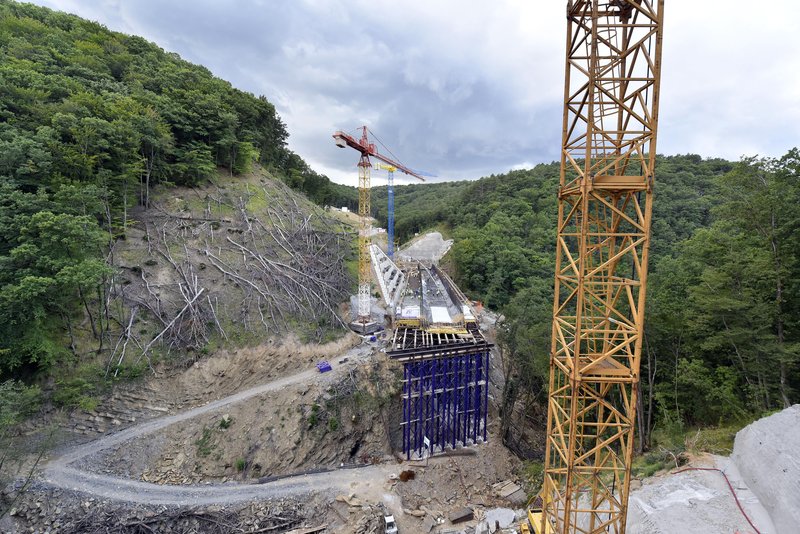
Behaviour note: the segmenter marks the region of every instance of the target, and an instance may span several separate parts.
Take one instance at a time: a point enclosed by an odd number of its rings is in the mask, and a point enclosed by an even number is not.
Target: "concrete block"
[[[735,439],[733,453],[731,457],[749,488],[753,491],[769,514],[777,531],[781,533],[797,532],[800,519],[800,403],[772,415],[756,421],[738,432]]]
[[[515,515],[513,510],[506,508],[497,508],[486,511],[485,520],[489,527],[490,532],[494,533],[498,530],[498,526],[501,529],[510,527],[514,523]]]
[[[474,517],[474,512],[472,508],[468,507],[464,507],[455,511],[451,513],[448,517],[451,523],[455,524],[461,522],[472,520]]]

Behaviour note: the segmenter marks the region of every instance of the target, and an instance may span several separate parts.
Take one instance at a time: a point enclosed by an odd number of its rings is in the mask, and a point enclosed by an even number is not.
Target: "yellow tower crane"
[[[536,533],[625,534],[644,321],[655,166],[664,0],[571,0],[567,8],[568,25],[555,278],[544,482],[538,509],[529,511],[529,520]]]
[[[367,126],[361,126],[361,138],[357,140],[353,136],[341,131],[334,132],[333,137],[336,145],[342,148],[349,147],[356,150],[361,154],[358,165],[359,173],[359,211],[360,221],[358,250],[359,248],[359,277],[357,318],[350,326],[356,331],[363,334],[376,330],[377,325],[371,321],[370,310],[370,282],[371,278],[370,267],[371,260],[369,251],[371,227],[370,189],[370,170],[372,166],[370,156],[378,159],[404,173],[424,181],[424,178],[404,165],[378,152],[375,144],[370,141]]]

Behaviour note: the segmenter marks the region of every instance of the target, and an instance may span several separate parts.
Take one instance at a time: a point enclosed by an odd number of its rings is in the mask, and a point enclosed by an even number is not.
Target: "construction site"
[[[453,242],[436,232],[422,232],[406,243],[395,243],[394,172],[423,183],[430,175],[398,162],[367,127],[333,133],[333,140],[354,163],[359,182],[358,216],[334,207],[316,208],[263,171],[254,172],[239,188],[175,189],[153,199],[158,215],[138,214],[145,230],[134,229],[116,252],[118,265],[128,278],[121,291],[140,292],[138,308],[159,310],[164,343],[189,335],[201,347],[217,329],[227,338],[231,323],[242,323],[247,333],[291,323],[285,313],[290,307],[313,326],[304,340],[293,336],[197,358],[182,370],[156,364],[140,384],[119,386],[90,411],[72,413],[60,426],[68,430],[65,447],[44,459],[25,496],[0,523],[3,532],[215,532],[515,534],[790,534],[800,529],[800,404],[757,421],[738,432],[731,456],[696,455],[644,479],[633,474],[655,184],[662,39],[665,0],[567,1],[566,6],[566,58],[558,209],[548,390],[543,394],[547,426],[541,429],[541,487],[530,487],[523,460],[504,447],[500,420],[507,375],[497,336],[502,318],[465,294],[443,264]],[[370,197],[374,168],[388,172],[388,228],[377,232]],[[351,239],[356,239],[358,286],[352,297],[343,265]],[[329,341],[317,319],[319,309],[327,324],[346,327],[346,334]],[[131,331],[119,342],[121,363],[127,346],[142,345]],[[172,323],[162,309],[177,309]],[[192,324],[176,334],[173,323]],[[269,205],[260,216],[252,206]]]

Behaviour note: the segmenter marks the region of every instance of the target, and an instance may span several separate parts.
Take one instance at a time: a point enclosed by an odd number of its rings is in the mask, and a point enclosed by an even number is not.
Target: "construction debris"
[[[510,480],[505,480],[492,486],[493,492],[497,497],[504,499],[516,504],[522,504],[526,501],[526,497],[525,493],[520,486],[514,483]]]
[[[412,470],[405,470],[400,473],[399,478],[402,482],[406,482],[415,478],[415,472]]]
[[[26,492],[10,514],[16,520],[23,520],[31,532],[57,532],[61,534],[97,534],[116,533],[120,534],[152,532],[167,534],[186,534],[200,532],[212,534],[271,532],[283,532],[301,526],[312,517],[315,504],[289,499],[283,499],[233,506],[192,506],[172,507],[141,505],[96,499],[78,493],[35,485]],[[18,532],[8,528],[8,524],[0,524],[0,530],[4,532]],[[304,529],[297,532],[310,533],[321,531]]]
[[[290,531],[285,534],[314,534],[323,531],[327,528],[327,524],[322,524],[322,525],[315,527],[296,529]]]
[[[455,524],[463,522],[472,520],[474,517],[474,512],[473,508],[469,507],[463,507],[449,514],[448,518],[451,523]]]
[[[496,508],[487,511],[483,522],[488,524],[489,532],[493,533],[500,529],[508,528],[514,523],[516,515],[513,510],[506,508]]]

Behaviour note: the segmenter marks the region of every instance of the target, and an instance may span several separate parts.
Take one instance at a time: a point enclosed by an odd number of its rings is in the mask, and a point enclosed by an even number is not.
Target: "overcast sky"
[[[330,135],[337,129],[352,131],[366,123],[405,165],[439,175],[436,180],[471,179],[558,159],[561,126],[566,1],[558,0],[35,0],[35,3],[95,20],[114,30],[143,36],[189,61],[203,65],[238,88],[266,96],[276,106],[290,133],[289,146],[314,168],[340,183],[356,184],[356,152],[336,148]],[[689,153],[738,159],[743,155],[779,156],[800,143],[800,1],[755,2],[742,0],[666,0],[658,153]]]

